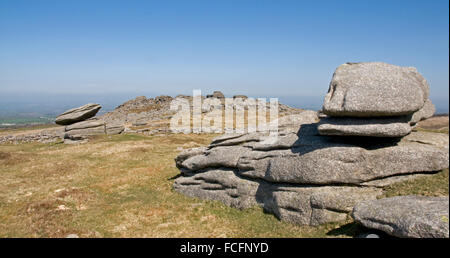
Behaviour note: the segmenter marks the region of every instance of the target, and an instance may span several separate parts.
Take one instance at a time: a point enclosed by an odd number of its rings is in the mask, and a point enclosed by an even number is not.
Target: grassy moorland
[[[191,135],[175,134],[163,136],[148,136],[129,134],[98,137],[83,145],[66,145],[61,143],[43,144],[34,143],[14,145],[0,144],[0,237],[64,237],[70,234],[76,234],[81,237],[345,237],[352,236],[360,232],[360,228],[349,218],[346,222],[326,224],[318,227],[298,226],[279,221],[272,215],[263,213],[261,208],[239,210],[228,207],[218,202],[188,198],[172,190],[173,179],[179,172],[174,163],[174,158],[181,149],[207,145],[215,135]],[[449,171],[445,170],[433,176],[392,185],[387,189],[385,196],[414,194],[433,195],[448,195]]]

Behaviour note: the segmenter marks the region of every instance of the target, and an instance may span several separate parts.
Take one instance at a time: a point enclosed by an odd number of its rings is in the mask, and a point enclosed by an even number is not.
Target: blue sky
[[[194,88],[202,89],[204,93],[220,89],[227,95],[240,94],[268,97],[278,96],[323,98],[334,70],[342,62],[381,61],[403,66],[416,66],[430,83],[432,100],[448,107],[449,79],[449,4],[447,0],[417,1],[413,0],[379,1],[264,1],[260,0],[222,1],[82,1],[40,1],[0,0],[0,94],[14,93],[109,94],[191,94]]]

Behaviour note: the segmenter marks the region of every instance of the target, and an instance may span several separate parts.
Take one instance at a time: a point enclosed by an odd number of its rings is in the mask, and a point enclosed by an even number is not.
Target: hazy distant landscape
[[[71,108],[79,106],[88,103],[98,103],[104,107],[100,110],[99,115],[110,111],[114,109],[119,105],[129,100],[141,95],[148,97],[155,97],[163,94],[150,93],[146,94],[131,93],[129,94],[76,95],[52,94],[2,94],[0,97],[0,128],[16,125],[35,124],[40,124],[51,123],[57,115]],[[312,97],[261,96],[254,97],[264,97],[269,98],[274,97],[278,97],[280,102],[293,107],[300,108],[317,110],[321,108],[322,96]]]
[[[119,105],[129,100],[141,95],[148,97],[154,97],[165,94],[161,93],[156,93],[102,94],[81,95],[71,94],[36,94],[26,93],[22,94],[0,94],[0,128],[15,126],[43,124],[52,123],[55,117],[66,110],[88,103],[97,103],[101,104],[103,108],[99,112],[100,115],[115,109]],[[280,102],[292,107],[314,110],[318,110],[322,107],[323,96],[249,96],[252,97],[264,97],[269,98],[274,97],[278,97]],[[449,112],[448,99],[442,98],[432,98],[433,102],[436,106],[436,114],[446,114]],[[190,94],[183,92],[179,94]]]

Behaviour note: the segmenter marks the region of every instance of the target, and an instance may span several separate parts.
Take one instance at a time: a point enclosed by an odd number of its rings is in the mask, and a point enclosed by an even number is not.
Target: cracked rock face
[[[443,197],[406,196],[396,196],[398,197],[387,198],[376,200],[365,201],[356,205],[353,210],[352,215],[355,220],[366,227],[381,230],[389,234],[397,237],[420,238],[449,238],[449,197]]]
[[[319,123],[301,124],[297,133],[282,132],[275,141],[268,142],[266,135],[259,133],[236,135],[223,135],[213,140],[210,146],[186,150],[176,158],[177,167],[182,171],[182,175],[175,180],[174,190],[189,196],[220,201],[232,207],[245,208],[255,205],[260,205],[268,212],[275,214],[280,219],[301,225],[316,225],[328,222],[344,220],[355,204],[361,201],[374,199],[382,193],[381,186],[422,175],[426,172],[434,172],[448,167],[448,138],[446,134],[414,132],[400,140],[387,139],[383,140],[370,138],[361,142],[361,138],[320,136],[317,129]]]

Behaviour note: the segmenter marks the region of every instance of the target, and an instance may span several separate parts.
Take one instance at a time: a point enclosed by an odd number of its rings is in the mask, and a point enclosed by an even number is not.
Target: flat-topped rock
[[[356,222],[360,223],[366,227],[384,231],[389,234],[397,237],[418,238],[449,238],[449,197],[400,196],[396,197],[382,199],[365,201],[356,205],[353,210],[352,215]]]
[[[71,109],[61,114],[56,118],[55,123],[61,125],[68,125],[72,124],[89,119],[90,118],[94,117],[101,108],[101,105],[97,104],[90,103],[77,108]]]
[[[402,117],[366,118],[334,117],[329,117],[321,119],[318,130],[321,135],[348,136],[386,137],[402,137],[409,134],[412,129],[409,123],[411,118],[404,116]]]
[[[422,108],[427,100],[429,95],[429,87],[423,76],[414,67],[402,67],[380,62],[370,62],[366,63],[349,63],[339,66],[334,73],[328,92],[325,97],[323,108],[323,112],[328,115],[333,116],[367,117],[392,116],[398,116],[411,114]]]

